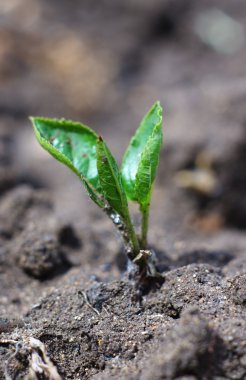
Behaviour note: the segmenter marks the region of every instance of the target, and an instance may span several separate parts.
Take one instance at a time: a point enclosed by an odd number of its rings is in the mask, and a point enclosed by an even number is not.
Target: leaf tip
[[[28,118],[31,122],[34,128],[38,128],[37,127],[38,122],[42,120],[43,119],[45,119],[40,117],[34,116],[29,116]]]
[[[153,108],[156,112],[156,113],[158,116],[160,125],[158,126],[161,127],[161,125],[163,117],[163,108],[159,100],[157,100],[153,107]]]
[[[162,114],[163,108],[160,101],[158,99],[154,105],[154,107],[158,109],[159,114]]]
[[[28,119],[29,119],[36,134],[37,136],[38,129],[37,120],[38,118],[34,116],[29,116]]]
[[[33,116],[29,116],[28,118],[33,125],[34,125],[35,121],[35,117]]]

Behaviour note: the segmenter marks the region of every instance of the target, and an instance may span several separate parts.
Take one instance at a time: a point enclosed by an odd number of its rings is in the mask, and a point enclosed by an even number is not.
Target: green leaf
[[[124,156],[121,170],[122,174],[122,180],[124,189],[129,200],[138,201],[138,196],[136,193],[136,178],[138,171],[138,169],[142,155],[146,147],[147,142],[154,132],[155,129],[158,125],[161,129],[162,121],[162,108],[158,100],[152,107],[140,124],[127,149]]]
[[[141,155],[140,161],[138,167],[136,175],[135,190],[135,194],[138,202],[143,210],[147,208],[149,205],[152,189],[152,185],[154,181],[159,161],[160,151],[162,143],[162,125],[158,124],[154,129],[152,134],[149,138]]]
[[[107,146],[100,136],[97,141],[97,167],[100,181],[103,192],[105,197],[112,208],[125,220],[128,212],[128,207],[126,195],[123,189],[121,177],[117,164],[115,160]]]
[[[105,206],[102,190],[100,183],[97,169],[96,146],[98,136],[89,128],[79,123],[61,119],[52,119],[37,117],[32,117],[31,119],[37,139],[42,147],[58,160],[70,168],[81,180],[85,186],[92,200],[101,207]]]

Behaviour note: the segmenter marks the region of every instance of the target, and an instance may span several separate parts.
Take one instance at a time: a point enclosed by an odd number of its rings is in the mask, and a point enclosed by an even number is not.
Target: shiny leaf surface
[[[78,175],[84,184],[91,199],[101,207],[104,207],[104,201],[102,195],[102,190],[99,179],[97,168],[96,148],[97,138],[97,134],[87,127],[79,123],[66,120],[50,119],[46,118],[34,117],[31,119],[37,139],[43,148],[46,150],[59,161],[67,166]]]
[[[144,208],[148,206],[150,201],[153,183],[155,178],[158,165],[159,161],[160,151],[162,143],[162,125],[160,124],[154,128],[152,135],[149,138],[141,155],[140,161],[138,167],[136,175],[135,190],[136,197],[139,204]]]
[[[103,192],[105,197],[112,208],[120,215],[125,219],[128,209],[127,200],[122,184],[121,175],[118,168],[117,164],[110,151],[104,141],[100,136],[97,142],[97,167],[100,181]]]
[[[145,187],[141,185],[141,189],[145,190],[147,184],[150,178],[147,181],[147,176],[151,178],[152,184],[153,180],[153,176],[156,171],[154,168],[157,163],[153,163],[153,168],[147,167],[147,157],[150,153],[150,145],[152,141],[156,146],[156,139],[157,137],[156,132],[154,132],[155,128],[161,129],[162,121],[162,109],[160,102],[156,102],[144,118],[132,139],[128,147],[124,156],[121,170],[123,186],[129,200],[138,201],[140,188],[140,181],[145,183]],[[146,178],[141,181],[138,177],[138,185],[136,186],[137,173],[139,176],[141,171]],[[150,139],[153,133],[156,135],[153,139]],[[147,170],[152,170],[152,173],[147,174]],[[146,162],[140,164],[141,159]],[[148,145],[148,149],[146,148],[146,144]],[[142,196],[146,197],[146,193]],[[156,158],[155,153],[154,156]]]

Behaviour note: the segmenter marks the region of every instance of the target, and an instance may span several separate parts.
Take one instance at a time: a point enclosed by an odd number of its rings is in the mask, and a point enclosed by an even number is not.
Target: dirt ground
[[[62,379],[125,380],[207,380],[246,379],[246,107],[246,7],[243,1],[152,1],[102,1],[93,7],[90,1],[74,1],[72,5],[65,1],[12,0],[0,7],[0,305],[0,380]],[[103,135],[119,161],[141,118],[157,98],[164,106],[164,143],[151,208],[149,244],[157,253],[159,270],[163,273],[165,283],[142,294],[126,273],[126,262],[120,238],[108,219],[89,200],[77,178],[38,147],[27,118],[29,114],[72,118],[88,124]],[[208,23],[215,22],[217,28],[212,40],[206,33]],[[139,225],[138,210],[133,205],[132,212],[135,222]]]

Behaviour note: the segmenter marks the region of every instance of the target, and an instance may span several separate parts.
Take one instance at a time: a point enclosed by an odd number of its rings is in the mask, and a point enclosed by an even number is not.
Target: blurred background
[[[113,0],[103,0],[94,2],[87,0],[0,0],[0,191],[2,195],[19,183],[27,183],[37,187],[47,187],[55,191],[56,212],[62,220],[79,221],[82,225],[89,222],[87,218],[98,216],[97,223],[101,222],[96,209],[85,196],[77,179],[66,169],[43,152],[36,142],[28,119],[29,115],[71,118],[89,125],[103,135],[119,161],[141,118],[158,98],[164,107],[164,145],[152,209],[152,239],[161,238],[165,229],[165,245],[168,231],[179,231],[185,226],[189,229],[209,233],[223,229],[244,230],[246,226],[246,59],[246,3],[242,0],[205,0],[200,2],[192,0]]]

